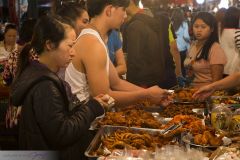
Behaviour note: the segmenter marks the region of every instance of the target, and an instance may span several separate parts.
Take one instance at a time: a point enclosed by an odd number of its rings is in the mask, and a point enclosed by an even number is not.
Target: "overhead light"
[[[214,13],[215,11],[215,14],[218,10],[218,8],[216,6],[213,10]]]
[[[143,9],[144,7],[141,1],[141,0],[139,2],[139,8]]]
[[[203,4],[205,0],[196,0],[198,4]]]
[[[193,9],[193,8],[194,7],[190,6],[188,7],[191,12]]]
[[[229,1],[227,0],[221,0],[221,1],[218,6],[220,8],[224,8],[228,9],[229,7]]]

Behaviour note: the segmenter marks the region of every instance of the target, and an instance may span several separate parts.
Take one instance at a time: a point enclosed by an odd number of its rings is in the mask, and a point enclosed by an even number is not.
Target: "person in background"
[[[64,18],[68,18],[73,21],[74,25],[75,25],[75,29],[77,36],[81,33],[82,29],[84,29],[87,25],[89,22],[89,16],[86,10],[83,6],[81,6],[77,3],[66,3],[68,4],[64,4],[59,8],[57,9],[56,14]]]
[[[114,65],[118,74],[122,79],[124,75],[126,74],[127,70],[124,54],[122,50],[122,42],[120,38],[120,34],[119,31],[115,30],[112,30],[109,35],[108,38],[107,46],[109,51],[109,57],[111,61]]]
[[[211,14],[207,12],[200,12],[195,18],[193,22],[193,32],[196,39],[192,44],[190,48],[186,60],[185,58],[184,66],[188,67],[188,71],[187,76],[193,78],[192,86],[197,88],[207,84],[209,84],[215,81],[222,79],[223,75],[224,64],[226,64],[226,58],[225,54],[223,50],[218,42],[218,32],[217,25],[215,17]]]
[[[200,88],[194,93],[193,98],[203,100],[207,98],[212,95],[215,91],[227,89],[235,87],[239,87],[240,85],[240,72],[239,72],[228,76],[223,79],[210,84],[202,87]]]
[[[4,38],[3,29],[4,25],[0,22],[0,40],[1,42]]]
[[[227,75],[225,76],[230,75],[236,72],[240,72],[240,53],[238,49],[237,48],[235,40],[237,30],[238,31],[240,31],[240,29],[237,27],[239,26],[240,10],[239,8],[231,7],[230,7],[226,10],[223,22],[222,31],[222,32],[220,35],[220,44],[223,49],[225,53],[227,58],[227,62],[224,67],[224,74]]]
[[[123,49],[124,53],[127,53],[127,81],[143,87],[150,87],[156,85],[163,88],[168,89],[176,85],[177,83],[173,58],[170,51],[169,36],[168,27],[169,29],[169,19],[162,16],[158,18],[152,17],[145,13],[144,11],[137,7],[139,0],[130,0],[130,4],[127,9],[127,14],[132,18],[125,23],[122,33],[123,37]]]
[[[169,39],[170,51],[172,55],[175,65],[175,73],[177,77],[177,81],[179,86],[185,86],[185,81],[186,81],[184,77],[183,76],[181,66],[181,60],[179,51],[177,47],[177,43],[176,41],[177,37],[175,33],[175,31],[172,24],[170,20],[169,13],[165,10],[161,8],[159,8],[153,7],[155,8],[151,8],[152,14],[154,17],[155,18],[161,22],[164,18],[165,25],[161,27],[168,27],[168,33]],[[158,4],[154,4],[155,7]]]
[[[34,26],[37,20],[35,19],[29,19],[24,21],[21,28],[20,29],[19,34],[19,38],[17,46],[17,49],[11,52],[7,61],[4,68],[3,75],[4,84],[10,86],[16,74],[17,64],[18,56],[24,46],[31,41]],[[37,59],[37,57],[33,52],[30,57],[30,59]]]
[[[194,11],[193,13],[188,7],[184,9],[185,17],[188,24],[189,32],[190,39],[193,40],[194,39],[193,30],[192,32],[192,27],[193,19],[195,15]]]
[[[221,32],[222,34],[223,28],[222,29],[223,26],[223,22],[225,14],[227,9],[225,8],[220,8],[216,13],[215,17],[216,17],[217,22],[218,26],[218,34],[220,39]]]
[[[10,53],[9,57],[4,67],[4,70],[2,74],[3,78],[3,81],[4,85],[11,86],[12,83],[14,78],[15,78],[17,69],[18,68],[17,63],[19,55],[25,45],[31,41],[33,33],[33,30],[37,20],[35,19],[28,19],[23,22],[19,32],[19,38],[18,42],[17,49]],[[9,101],[9,106],[6,113],[5,120],[6,124],[6,128],[12,128],[17,125],[21,114],[21,106],[13,106],[11,103],[11,101]],[[38,58],[38,56],[33,52],[31,52],[29,59],[30,60],[37,60]]]
[[[4,31],[4,40],[0,42],[0,61],[6,61],[8,58],[10,53],[16,49],[17,47],[17,42],[16,44],[17,38],[17,34],[18,34],[16,25],[10,23],[6,25]]]
[[[235,43],[237,48],[240,54],[240,29],[238,30],[236,30],[235,35],[236,35],[235,38]]]
[[[173,25],[177,38],[177,46],[179,53],[180,51],[181,61],[181,70],[184,77],[186,76],[186,74],[184,66],[184,61],[186,57],[187,52],[190,46],[190,37],[188,32],[189,30],[187,22],[185,20],[183,11],[179,8],[177,9],[175,9],[172,14],[172,21]]]
[[[102,105],[107,106],[108,97],[100,95],[90,100],[84,104],[79,103],[75,101],[74,97],[71,93],[69,86],[57,76],[57,72],[60,68],[68,65],[75,53],[72,47],[76,38],[76,34],[74,30],[70,25],[63,23],[59,17],[54,17],[49,15],[41,17],[35,27],[33,37],[30,44],[28,44],[24,47],[19,56],[18,67],[17,73],[12,88],[11,99],[14,106],[22,106],[22,113],[20,121],[19,136],[19,148],[22,150],[49,150],[60,151],[60,159],[69,160],[81,159],[82,153],[79,152],[82,145],[82,140],[87,137],[86,133],[91,123],[96,117],[104,114],[104,109]],[[34,49],[39,58],[37,61],[29,61],[30,51]]]
[[[80,101],[85,101],[101,93],[108,94],[114,98],[117,106],[125,106],[136,103],[143,100],[147,100],[152,103],[162,103],[164,99],[167,101],[168,92],[156,86],[146,89],[139,87],[121,79],[119,77],[115,68],[111,62],[108,55],[108,50],[106,46],[109,31],[120,27],[126,17],[126,8],[129,4],[129,0],[110,0],[106,1],[98,0],[88,0],[87,2],[88,10],[91,20],[87,28],[83,29],[74,46],[76,53],[76,55],[66,69],[65,79],[70,85],[74,94],[76,94]]]

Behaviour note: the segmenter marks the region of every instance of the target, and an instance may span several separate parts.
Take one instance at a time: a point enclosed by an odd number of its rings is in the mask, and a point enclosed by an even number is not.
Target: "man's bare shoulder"
[[[75,52],[76,50],[76,54],[74,58],[75,59],[80,59],[86,63],[89,62],[93,62],[98,63],[105,62],[106,60],[106,51],[103,45],[99,40],[98,38],[93,35],[89,34],[85,34],[87,35],[84,35],[79,38],[74,46]]]

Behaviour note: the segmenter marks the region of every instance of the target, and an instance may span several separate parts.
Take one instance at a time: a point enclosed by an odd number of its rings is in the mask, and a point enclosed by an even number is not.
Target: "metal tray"
[[[206,101],[196,101],[198,100],[194,101],[186,101],[175,99],[173,101],[174,104],[204,104],[208,102]]]
[[[172,118],[168,118],[160,117],[159,113],[157,112],[151,112],[152,116],[159,122],[163,124],[163,125],[172,120]],[[97,118],[92,122],[90,127],[89,130],[97,130],[102,126],[99,126],[99,120],[100,122],[103,118],[103,117],[101,118]],[[111,125],[105,125],[108,126],[113,126]],[[146,128],[149,129],[153,129],[151,128]],[[126,127],[128,126],[124,126],[122,127]],[[132,128],[136,128],[138,127],[134,127]],[[157,130],[159,130],[158,128]]]
[[[206,148],[211,149],[215,149],[219,147],[220,146],[216,146],[204,145],[199,145],[194,143],[193,141],[193,137],[192,137],[189,135],[185,135],[182,137],[182,141],[186,144],[191,146],[191,147]]]
[[[173,103],[176,104],[199,104],[206,103],[208,102],[204,100],[204,101],[195,100],[193,99],[190,101],[186,99],[181,99],[176,97],[173,99]],[[175,90],[189,90],[186,88],[177,88],[174,90],[168,90],[169,93],[173,94],[177,91]]]
[[[134,133],[138,133],[143,131],[149,133],[151,135],[161,134],[162,130],[150,129],[137,128],[131,127],[132,128],[120,126],[102,126],[104,127],[100,128],[96,135],[90,144],[85,152],[85,156],[89,157],[91,159],[97,158],[100,156],[95,154],[94,154],[98,149],[101,145],[101,140],[103,136],[112,134],[113,133],[117,130],[119,129],[123,130],[124,129],[128,129],[129,131],[133,131]]]

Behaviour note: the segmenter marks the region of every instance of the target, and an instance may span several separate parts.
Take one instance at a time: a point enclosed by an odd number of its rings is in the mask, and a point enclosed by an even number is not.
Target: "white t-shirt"
[[[227,62],[224,67],[224,73],[227,74],[232,74],[240,71],[240,56],[238,48],[236,46],[235,39],[236,29],[224,29],[220,37],[220,44],[224,51],[227,58]]]

